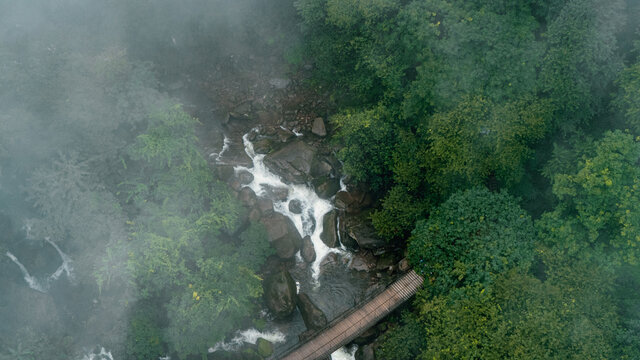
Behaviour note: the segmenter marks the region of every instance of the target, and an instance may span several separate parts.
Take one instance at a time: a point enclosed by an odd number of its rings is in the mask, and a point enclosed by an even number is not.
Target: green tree
[[[530,217],[521,209],[514,198],[505,193],[493,193],[483,188],[476,188],[454,194],[431,214],[428,220],[419,221],[409,241],[409,259],[415,269],[432,283],[428,290],[434,294],[445,294],[453,288],[467,285],[491,283],[497,275],[512,268],[526,269],[531,262],[533,255],[533,244],[535,233]]]
[[[639,259],[638,244],[640,240],[640,215],[636,206],[640,198],[640,170],[636,164],[640,155],[640,146],[632,135],[617,131],[605,133],[604,137],[595,144],[595,150],[583,154],[576,173],[556,174],[554,178],[553,191],[559,202],[554,210],[544,214],[537,224],[543,241],[548,246],[574,257],[584,258],[605,256],[616,264],[626,263],[637,264]]]

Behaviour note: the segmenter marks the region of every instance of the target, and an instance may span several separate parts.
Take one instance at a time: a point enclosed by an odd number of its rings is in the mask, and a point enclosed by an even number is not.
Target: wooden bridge
[[[412,270],[389,286],[359,307],[347,312],[335,319],[309,340],[278,356],[281,360],[310,360],[327,358],[336,350],[352,341],[363,332],[370,328],[417,292],[423,283],[423,278]]]

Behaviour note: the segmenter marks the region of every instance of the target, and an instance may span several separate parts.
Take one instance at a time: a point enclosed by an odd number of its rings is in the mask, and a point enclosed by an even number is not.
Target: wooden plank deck
[[[412,269],[368,302],[364,304],[356,311],[352,312],[343,318],[339,318],[306,342],[293,349],[288,353],[282,355],[281,360],[312,360],[325,358],[342,346],[346,345],[395,309],[416,293],[423,283],[423,278]]]

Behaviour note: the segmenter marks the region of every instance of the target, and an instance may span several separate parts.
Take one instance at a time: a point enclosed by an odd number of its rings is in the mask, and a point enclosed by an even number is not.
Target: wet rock
[[[288,87],[291,82],[291,80],[286,78],[273,78],[268,81],[269,85],[270,85],[276,89],[284,89]]]
[[[398,264],[398,269],[403,272],[405,272],[409,271],[410,267],[410,265],[407,258],[403,258]]]
[[[244,170],[240,170],[236,175],[242,185],[246,185],[251,183],[254,179],[254,176],[248,171]]]
[[[260,154],[266,154],[270,152],[273,149],[274,145],[274,141],[268,138],[261,138],[252,143],[254,144],[253,145],[255,153]]]
[[[337,193],[340,189],[340,184],[338,178],[333,178],[326,176],[320,178],[314,179],[312,183],[319,197],[324,199],[328,199]]]
[[[274,187],[266,185],[263,185],[268,197],[272,198],[276,201],[284,201],[287,199],[289,191],[287,188]]]
[[[314,177],[318,177],[329,176],[333,175],[334,169],[330,162],[325,159],[316,159],[312,165],[311,172],[310,174]]]
[[[217,166],[216,164],[217,175],[220,180],[228,183],[234,176],[235,175],[234,166],[231,165],[219,164]]]
[[[262,197],[259,197],[257,201],[257,207],[260,211],[263,216],[268,216],[274,213],[273,205],[273,201],[270,199]]]
[[[288,207],[290,212],[294,213],[295,214],[301,214],[302,212],[302,206],[300,201],[296,199],[290,201]]]
[[[323,230],[320,236],[321,240],[329,247],[334,248],[338,246],[337,229],[336,225],[337,217],[337,211],[333,210],[324,215],[323,220]]]
[[[272,111],[257,111],[256,114],[261,125],[275,125],[279,123],[281,118],[280,114],[276,112]]]
[[[321,117],[317,117],[316,119],[315,117],[312,127],[312,133],[319,136],[323,137],[327,135],[327,134],[324,121]]]
[[[282,148],[265,156],[264,161],[267,166],[274,172],[282,177],[286,180],[293,183],[305,183],[309,177],[312,164],[316,153],[316,149],[299,140],[295,140]]]
[[[239,194],[238,198],[242,203],[244,205],[247,207],[254,207],[257,203],[257,197],[255,193],[251,188],[247,187],[243,187],[239,192]]]
[[[340,243],[348,249],[352,251],[357,251],[359,248],[358,244],[349,234],[344,220],[341,220],[339,223],[338,231],[340,235]],[[340,213],[340,219],[344,219],[344,213]]]
[[[323,258],[320,264],[320,267],[322,267],[337,263],[338,259],[338,258],[337,254],[333,253],[329,253]]]
[[[396,263],[396,259],[394,257],[392,253],[386,253],[377,258],[376,269],[378,271],[391,271],[394,267]]]
[[[370,219],[365,214],[361,214],[358,216],[346,216],[344,220],[345,229],[349,237],[355,240],[360,248],[365,249],[376,250],[387,246],[386,242],[378,237]]]
[[[274,350],[274,344],[269,341],[263,338],[258,338],[256,342],[257,350],[258,353],[262,358],[266,358],[272,355]]]
[[[300,293],[297,298],[297,305],[301,313],[302,317],[307,329],[316,331],[321,329],[327,325],[327,319],[325,315],[310,299],[305,293]]]
[[[305,236],[302,240],[301,255],[304,261],[308,263],[311,263],[315,261],[316,257],[316,255],[314,247],[312,242],[310,236]]]
[[[282,127],[278,127],[277,129],[276,127],[276,135],[279,141],[283,143],[287,142],[292,139],[296,137],[294,133],[291,131],[287,129]]]
[[[355,354],[355,360],[375,360],[375,355],[373,347],[373,345],[369,344],[368,344],[361,347],[359,347]]]
[[[364,209],[372,204],[372,198],[370,194],[365,191],[357,189],[347,191],[339,191],[336,195],[335,202],[335,206],[339,209],[346,211],[348,213],[357,213]]]
[[[370,271],[376,268],[376,260],[374,256],[369,252],[365,251],[361,251],[356,253],[353,258],[348,268],[358,271]]]
[[[296,285],[293,279],[287,270],[283,269],[266,278],[264,282],[264,296],[268,308],[276,318],[280,319],[285,318],[292,314],[295,309],[297,296],[296,293]]]
[[[249,212],[249,216],[248,217],[251,222],[255,222],[259,220],[260,219],[262,215],[259,209],[255,208],[254,208]]]
[[[264,216],[259,220],[265,227],[268,235],[269,241],[279,257],[283,259],[289,259],[293,257],[301,247],[302,239],[298,231],[293,223],[290,219],[279,213],[274,212],[268,216]]]

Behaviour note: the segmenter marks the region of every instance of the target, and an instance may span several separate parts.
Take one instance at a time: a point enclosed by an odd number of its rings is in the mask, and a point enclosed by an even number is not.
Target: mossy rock
[[[274,346],[271,342],[267,340],[262,338],[258,338],[256,345],[257,343],[258,354],[264,358],[266,358],[272,355],[274,350]]]

